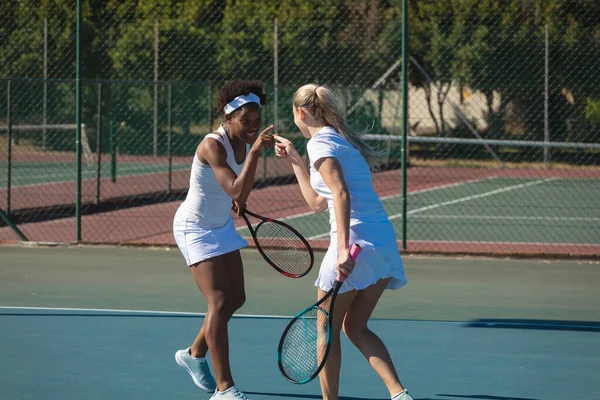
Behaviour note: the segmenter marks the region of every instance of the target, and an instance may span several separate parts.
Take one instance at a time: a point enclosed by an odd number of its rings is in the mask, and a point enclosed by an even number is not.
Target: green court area
[[[401,290],[387,293],[375,312],[375,317],[388,319],[465,320],[492,318],[566,320],[570,319],[600,321],[600,293],[596,290],[600,282],[600,261],[568,260],[518,260],[486,258],[405,256],[404,261],[409,284]],[[183,258],[177,248],[138,248],[99,246],[6,246],[0,246],[0,305],[5,306],[146,310],[185,312],[204,312],[207,306],[193,281]],[[307,276],[299,279],[287,278],[272,269],[255,250],[247,249],[242,252],[245,268],[248,299],[240,314],[292,316],[317,295],[314,286],[323,253],[316,251],[315,265]]]
[[[176,350],[189,346],[202,323],[206,304],[179,252],[171,248],[134,248],[99,246],[52,247],[0,246],[0,342],[3,356],[0,360],[0,399],[146,399],[208,399],[211,395],[200,391],[174,360]],[[596,261],[570,260],[528,260],[463,257],[404,256],[408,286],[384,293],[369,327],[386,342],[402,381],[417,400],[545,400],[559,398],[586,400],[595,398],[598,383],[600,319],[600,264]],[[277,369],[276,354],[278,339],[291,316],[316,300],[314,283],[323,254],[317,253],[316,267],[303,279],[286,278],[269,267],[255,250],[243,250],[247,302],[229,323],[231,365],[236,383],[252,400],[321,399],[318,379],[306,385],[293,385],[284,380]],[[389,400],[384,385],[355,347],[344,337],[340,400]]]
[[[71,182],[76,180],[76,164],[63,162],[15,162],[13,161],[11,165],[11,187],[39,185],[64,182]],[[167,173],[170,167],[165,163],[129,163],[119,162],[117,169],[117,178],[122,176],[146,174],[161,173]],[[97,164],[82,165],[82,179],[97,179]],[[111,178],[111,167],[108,160],[101,163],[100,174],[100,178]],[[191,166],[182,164],[172,164],[172,171],[188,170]],[[0,176],[7,177],[7,164],[4,160],[0,165]],[[7,188],[7,180],[3,179],[0,183],[0,188]]]
[[[492,177],[413,191],[408,194],[407,205],[407,235],[410,240],[437,241],[546,243],[600,244],[600,180],[578,179]],[[309,239],[326,238],[329,234],[328,213],[290,216],[285,219]],[[399,241],[402,233],[401,195],[396,195],[383,198],[385,208],[396,229]],[[246,228],[240,228],[240,234],[250,236]]]

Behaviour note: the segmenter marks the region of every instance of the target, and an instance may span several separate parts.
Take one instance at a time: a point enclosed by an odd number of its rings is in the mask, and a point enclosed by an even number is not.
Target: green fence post
[[[212,108],[212,90],[213,90],[211,81],[210,83],[209,81],[208,88],[208,108],[207,106],[208,113],[208,124],[209,124],[207,132],[212,132],[213,119]]]
[[[11,195],[12,153],[12,117],[11,92],[11,87],[12,81],[9,79],[7,82],[7,189],[6,194],[7,198],[6,200],[7,214],[10,214],[11,204]]]
[[[28,239],[17,226],[13,223],[8,215],[1,209],[0,210],[0,217],[19,237],[22,241],[28,241]]]
[[[81,35],[82,13],[82,7],[81,0],[77,0],[76,11],[77,9],[76,34],[76,71],[75,94],[76,145],[76,197],[75,206],[76,228],[76,241],[81,241],[81,210],[82,168],[81,140],[82,138],[81,116],[82,106],[81,75]]]
[[[408,69],[409,65],[408,58],[408,20],[407,16],[408,10],[407,0],[402,0],[402,78],[402,138],[401,161],[402,187],[402,249],[406,251],[407,245],[407,169],[407,151],[408,145],[407,140],[408,118]]]
[[[109,150],[111,158],[111,165],[110,169],[111,173],[111,178],[112,182],[116,182],[117,176],[116,152],[116,125],[114,120],[111,120],[109,124]]]
[[[380,134],[382,133],[383,119],[383,112],[384,94],[382,89],[378,89],[378,118],[376,119],[377,133]]]
[[[97,126],[96,149],[97,160],[96,173],[96,205],[100,204],[100,191],[101,187],[100,183],[101,177],[101,161],[102,133],[102,128],[103,130],[102,121],[102,94],[103,87],[101,82],[98,83],[97,112]]]
[[[170,82],[168,85],[168,124],[167,141],[168,163],[168,191],[170,194],[172,187],[172,85]]]

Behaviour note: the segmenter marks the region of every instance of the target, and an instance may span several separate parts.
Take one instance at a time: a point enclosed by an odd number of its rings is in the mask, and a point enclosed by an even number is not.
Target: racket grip
[[[356,260],[358,256],[362,250],[362,247],[359,245],[355,243],[352,247],[350,251],[350,256],[352,260],[352,261],[356,261]]]
[[[356,261],[356,260],[358,256],[362,250],[362,248],[361,246],[357,244],[353,244],[350,251],[350,259],[351,257],[352,261]],[[337,279],[336,277],[336,281],[341,285],[345,279],[346,278],[342,276],[342,279]]]

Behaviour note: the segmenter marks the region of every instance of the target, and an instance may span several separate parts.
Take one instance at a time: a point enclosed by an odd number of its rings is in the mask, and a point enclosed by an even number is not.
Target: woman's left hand
[[[342,250],[338,250],[338,257],[336,270],[337,280],[345,280],[352,272],[355,266],[355,262],[351,258],[349,249]]]
[[[237,202],[234,200],[232,200],[232,211],[239,217],[245,210],[245,204],[241,204]]]
[[[273,135],[277,143],[275,145],[275,153],[277,157],[285,159],[291,163],[298,165],[302,162],[301,157],[291,141],[277,134]]]

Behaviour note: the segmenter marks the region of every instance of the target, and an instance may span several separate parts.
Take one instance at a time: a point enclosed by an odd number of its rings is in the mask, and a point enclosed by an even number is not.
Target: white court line
[[[497,179],[499,178],[496,176],[489,176],[491,177],[473,179],[454,183],[426,188],[417,190],[407,193],[408,196],[429,192],[444,189],[456,187],[464,185]],[[397,194],[395,195],[391,195],[380,198],[380,200],[384,200],[401,197],[403,194]]]
[[[439,215],[433,214],[431,215],[421,215],[415,216],[416,218],[433,219],[460,219],[483,220],[516,220],[547,221],[573,221],[596,222],[600,222],[600,218],[594,217],[545,217],[523,216],[495,216],[473,215],[445,215],[441,214]]]
[[[414,214],[446,206],[486,197],[493,195],[527,187],[543,183],[549,181],[556,179],[554,178],[548,178],[539,180],[522,184],[515,185],[475,195],[468,196],[452,200],[423,207],[413,210],[407,212],[407,215]],[[329,235],[329,233],[325,233],[310,237],[307,239],[318,239]],[[400,217],[404,214],[400,213],[391,216],[387,219],[392,220]]]
[[[425,324],[446,325],[457,325],[459,326],[470,325],[475,328],[480,327],[538,327],[572,329],[587,329],[600,330],[599,326],[593,325],[576,325],[528,322],[490,321],[470,320],[464,321],[450,320],[446,321],[442,320],[395,319],[393,318],[375,318],[371,320],[405,322]],[[119,309],[60,308],[42,307],[2,306],[0,306],[0,309],[9,310],[43,311],[62,312],[75,312],[129,314],[145,314],[152,315],[193,316],[204,317],[205,313],[178,312],[172,311],[135,310]],[[263,315],[243,314],[234,314],[232,318],[267,319],[290,319],[294,316]],[[47,316],[53,316],[50,312]],[[0,313],[0,317],[4,314]]]
[[[8,306],[0,306],[0,309],[11,310],[45,311],[66,312],[112,313],[123,314],[149,314],[162,315],[185,316],[193,316],[204,317],[206,313],[181,312],[175,311],[136,310],[126,309],[113,309],[91,308],[65,308],[43,307]],[[293,318],[293,316],[267,315],[237,314],[234,314],[234,317],[243,318],[263,318],[276,319]]]
[[[51,173],[47,175],[41,175],[49,178],[58,177],[58,179],[50,182],[44,182],[21,185],[22,184],[12,184],[11,188],[26,188],[42,186],[47,186],[72,182],[76,182],[75,174],[70,172],[61,172],[57,173]],[[126,177],[150,175],[160,173],[168,173],[168,171],[151,171],[143,173],[136,173],[136,171],[144,171],[148,169],[142,165],[135,165],[137,166],[128,167],[122,166],[118,175],[118,177]],[[82,178],[82,182],[96,180],[95,176]],[[173,168],[173,172],[177,172],[187,170],[188,166],[183,167],[177,169]],[[87,168],[87,170],[95,173],[95,169]],[[110,177],[103,176],[99,179],[110,179]],[[0,187],[0,190],[7,188],[5,187]],[[101,164],[105,167],[108,163]]]
[[[580,243],[558,242],[521,242],[499,241],[487,241],[465,240],[410,240],[409,242],[417,243],[424,242],[438,244],[462,244],[466,243],[470,244],[487,245],[506,245],[519,246],[523,245],[548,246],[566,246],[585,247],[594,246],[599,247],[600,245],[597,243]]]
[[[476,183],[481,181],[485,181],[499,178],[496,176],[490,176],[492,177],[474,179],[470,180],[464,181],[443,185],[431,187],[413,191],[406,194],[409,196],[423,193],[427,192],[455,187],[467,184]],[[283,221],[292,219],[299,218],[316,214],[311,211],[307,212],[291,215],[278,220]],[[381,201],[401,197],[403,194],[395,194],[386,196],[380,198]],[[236,227],[236,231],[248,228],[244,225],[237,228]]]

